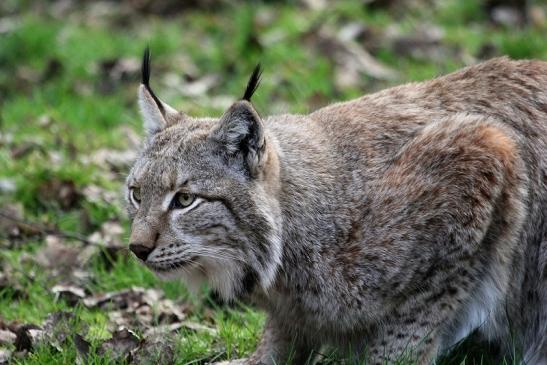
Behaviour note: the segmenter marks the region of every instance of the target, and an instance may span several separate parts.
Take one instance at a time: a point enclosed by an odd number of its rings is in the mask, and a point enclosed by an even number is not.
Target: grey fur
[[[344,103],[333,104],[308,115],[283,115],[260,119],[250,103],[240,100],[221,120],[182,117],[156,125],[129,176],[127,185],[141,188],[141,203],[128,205],[133,227],[130,241],[154,248],[145,263],[161,276],[182,277],[193,287],[206,280],[225,300],[239,298],[250,301],[269,313],[261,342],[247,364],[282,364],[294,349],[293,363],[304,363],[312,351],[328,346],[372,364],[392,362],[401,355],[413,357],[421,364],[428,364],[475,328],[481,337],[497,344],[510,356],[515,342],[529,365],[546,365],[547,361],[547,62],[511,61],[502,57],[434,80],[400,86]],[[186,211],[170,211],[165,204],[180,189],[203,197]],[[144,112],[145,124],[157,123],[157,112],[150,120]]]

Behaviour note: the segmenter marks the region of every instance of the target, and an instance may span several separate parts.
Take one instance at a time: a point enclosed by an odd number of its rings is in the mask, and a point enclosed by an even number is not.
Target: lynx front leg
[[[260,342],[256,350],[245,363],[247,365],[265,365],[284,364],[289,363],[294,365],[307,364],[312,353],[312,347],[304,341],[301,336],[292,335],[284,331],[272,320],[268,319]]]

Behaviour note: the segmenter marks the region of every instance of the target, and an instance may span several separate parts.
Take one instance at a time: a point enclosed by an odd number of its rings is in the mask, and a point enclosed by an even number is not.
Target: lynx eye
[[[135,187],[134,187],[130,189],[130,192],[131,198],[136,205],[139,205],[141,201],[141,193],[139,188]]]
[[[185,208],[189,206],[194,202],[195,198],[196,197],[192,194],[182,192],[178,192],[174,197],[171,203],[170,209],[181,209]]]

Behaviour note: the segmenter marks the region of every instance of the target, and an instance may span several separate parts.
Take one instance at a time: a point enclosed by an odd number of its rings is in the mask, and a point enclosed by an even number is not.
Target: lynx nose
[[[132,252],[140,259],[143,261],[147,261],[146,260],[149,255],[153,250],[153,246],[152,248],[141,244],[130,244],[129,247]]]

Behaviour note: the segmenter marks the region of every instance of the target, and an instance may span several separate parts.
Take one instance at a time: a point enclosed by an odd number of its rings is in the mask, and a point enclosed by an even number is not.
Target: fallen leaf
[[[108,94],[114,91],[121,82],[125,82],[137,80],[140,70],[140,60],[136,58],[114,58],[112,59],[106,59],[99,62],[97,66],[99,75],[96,77],[99,83],[98,86],[100,92]]]
[[[16,186],[15,179],[11,178],[4,178],[0,179],[0,194],[2,194],[6,195],[13,194],[16,190]]]
[[[35,67],[25,65],[23,66],[19,66],[15,72],[15,78],[26,86],[36,84],[40,81],[41,74],[40,70]]]
[[[74,313],[62,311],[50,313],[47,317],[42,326],[44,334],[43,340],[44,340],[50,345],[54,347],[61,352],[63,351],[63,346],[70,337],[74,331],[74,322],[75,317]]]
[[[126,360],[131,357],[131,352],[137,348],[141,342],[139,338],[135,333],[125,328],[120,330],[113,333],[112,338],[102,343],[99,347],[98,352],[100,355],[105,354],[111,354],[111,361],[115,363]]]
[[[213,336],[218,334],[218,331],[214,328],[209,327],[204,325],[197,322],[187,321],[183,321],[182,323],[181,321],[182,327],[183,327],[190,330],[201,332],[206,332]]]
[[[483,60],[489,59],[497,56],[501,53],[495,44],[490,42],[485,42],[487,43],[482,44],[478,51],[476,55],[478,59]]]
[[[430,24],[423,24],[417,27],[412,34],[404,33],[400,30],[395,30],[387,41],[391,41],[391,46],[395,54],[404,57],[408,57],[419,60],[442,60],[449,56],[453,57],[458,55],[458,48],[450,48],[442,43],[444,36],[444,30],[437,26]]]
[[[82,246],[68,245],[64,243],[64,240],[57,236],[53,235],[47,235],[45,239],[46,245],[35,254],[34,259],[41,266],[54,269],[59,272],[67,272],[72,270],[73,268],[81,266],[80,255],[82,251]]]
[[[66,210],[71,209],[77,206],[82,196],[81,192],[77,189],[76,185],[73,181],[55,178],[43,182],[38,188],[37,195],[41,201],[45,204],[52,201],[58,203],[60,207]]]
[[[87,364],[88,362],[88,356],[91,346],[91,344],[84,339],[81,335],[77,334],[75,334],[73,339],[77,352],[77,364],[80,365]]]
[[[186,318],[186,314],[183,309],[187,309],[177,304],[173,301],[168,299],[164,299],[156,302],[154,308],[157,314],[158,312],[158,323],[170,323],[182,321]]]
[[[25,230],[29,233],[37,234],[40,232],[32,231],[34,232],[29,232],[25,224],[22,224],[23,218],[23,205],[20,203],[13,203],[9,204],[5,204],[0,210],[0,236],[3,236],[13,238],[17,238],[22,236]]]
[[[4,349],[0,349],[0,365],[9,364],[9,363],[12,353],[11,351]]]
[[[47,62],[45,68],[42,72],[40,83],[43,83],[49,81],[54,78],[58,76],[62,73],[63,69],[63,65],[59,59],[55,58],[50,58]]]
[[[31,153],[35,151],[39,151],[41,153],[45,155],[47,152],[43,146],[43,142],[40,138],[36,137],[32,137],[20,143],[10,143],[10,150],[11,158],[16,160],[21,159],[27,156]]]
[[[90,241],[99,243],[106,247],[110,247],[125,248],[125,244],[123,242],[122,237],[125,231],[119,222],[115,221],[108,221],[103,223],[99,231],[92,234],[89,238]]]
[[[160,1],[156,0],[127,0],[126,4],[130,6],[134,12],[135,10],[144,14],[155,14],[169,16],[179,13],[191,8],[205,9],[209,9],[209,10],[224,4],[223,0],[189,0],[185,1],[175,0],[164,0]]]
[[[181,322],[187,317],[188,305],[180,304],[168,299],[163,298],[163,292],[155,289],[147,289],[136,287],[114,292],[97,294],[89,296],[83,299],[84,305],[90,308],[98,307],[108,310],[110,329],[116,329],[124,327],[131,328],[141,328],[145,331],[155,326],[162,325],[168,325]]]
[[[28,294],[24,289],[20,281],[15,277],[11,270],[11,267],[4,267],[4,271],[0,273],[0,292],[4,292],[10,296],[14,300],[25,298]]]
[[[133,163],[137,157],[137,149],[118,150],[106,148],[102,148],[94,152],[88,157],[83,157],[83,162],[87,164],[90,163],[94,164],[94,165],[103,167],[106,166],[110,167],[110,170],[114,172],[123,172],[128,171],[129,168]]]
[[[53,118],[46,114],[42,114],[42,115],[38,117],[36,121],[37,125],[43,128],[48,128],[52,126],[53,122]]]
[[[180,329],[184,327],[184,324],[180,322],[152,327],[148,329],[144,332],[144,338],[148,339],[162,336],[172,332],[175,332]]]
[[[85,290],[79,287],[72,285],[56,285],[50,290],[55,294],[56,300],[62,299],[67,302],[70,306],[74,306],[82,300],[86,295]]]
[[[207,92],[219,83],[220,79],[219,75],[215,74],[208,74],[196,79],[186,79],[175,73],[167,73],[164,78],[164,83],[168,87],[178,91],[182,95],[189,97],[196,97],[205,95]]]
[[[82,193],[86,200],[93,203],[102,203],[115,204],[119,198],[119,194],[116,193],[96,185],[88,185],[82,189]]]
[[[513,6],[501,5],[492,7],[489,12],[491,20],[495,23],[501,25],[508,27],[513,27],[522,26],[526,24],[527,18],[525,6]],[[520,2],[515,2],[516,5]]]
[[[217,362],[212,363],[212,365],[242,365],[246,363],[247,359],[245,358],[240,358],[242,359],[230,360],[229,360]]]
[[[147,339],[146,341],[142,341],[141,345],[137,349],[133,350],[132,357],[132,363],[137,364],[174,364],[175,349],[174,351],[175,346],[173,336],[164,336]]]
[[[27,324],[18,327],[16,331],[16,339],[14,345],[17,351],[32,351],[33,347],[43,336],[43,332],[40,327],[32,324]]]
[[[366,7],[372,9],[389,9],[395,5],[401,6],[402,1],[394,0],[365,0],[363,2]]]
[[[528,14],[532,25],[539,28],[545,27],[547,23],[547,8],[542,7],[538,5],[531,5],[529,8]]]
[[[17,338],[16,334],[10,330],[6,330],[0,329],[0,345],[10,345],[14,344]]]
[[[0,34],[7,34],[14,31],[18,28],[20,24],[20,20],[15,17],[11,17],[5,16],[1,18],[0,19]]]
[[[337,33],[332,29],[326,26],[322,26],[318,29],[313,29],[307,32],[304,38],[307,43],[314,47],[321,53],[335,64],[335,82],[338,88],[354,87],[359,86],[359,81],[362,75],[366,75],[375,79],[384,80],[392,80],[397,78],[398,74],[396,71],[383,64],[377,60],[365,49],[353,39],[347,36],[354,34],[344,29]]]
[[[146,289],[138,287],[132,287],[132,288],[114,292],[99,294],[85,298],[83,302],[85,306],[92,308],[93,307],[107,307],[113,309],[121,309],[130,308],[135,309],[144,304],[150,305],[160,299],[164,295],[161,291],[154,289]]]
[[[319,11],[324,9],[326,8],[328,4],[326,0],[300,0],[301,3],[306,7],[310,9],[315,11]]]
[[[101,225],[100,229],[89,236],[88,241],[93,242],[95,250],[91,254],[105,265],[105,270],[110,270],[113,266],[113,264],[118,258],[123,257],[127,258],[129,255],[128,247],[124,242],[124,237],[125,230],[118,221],[107,221]]]

